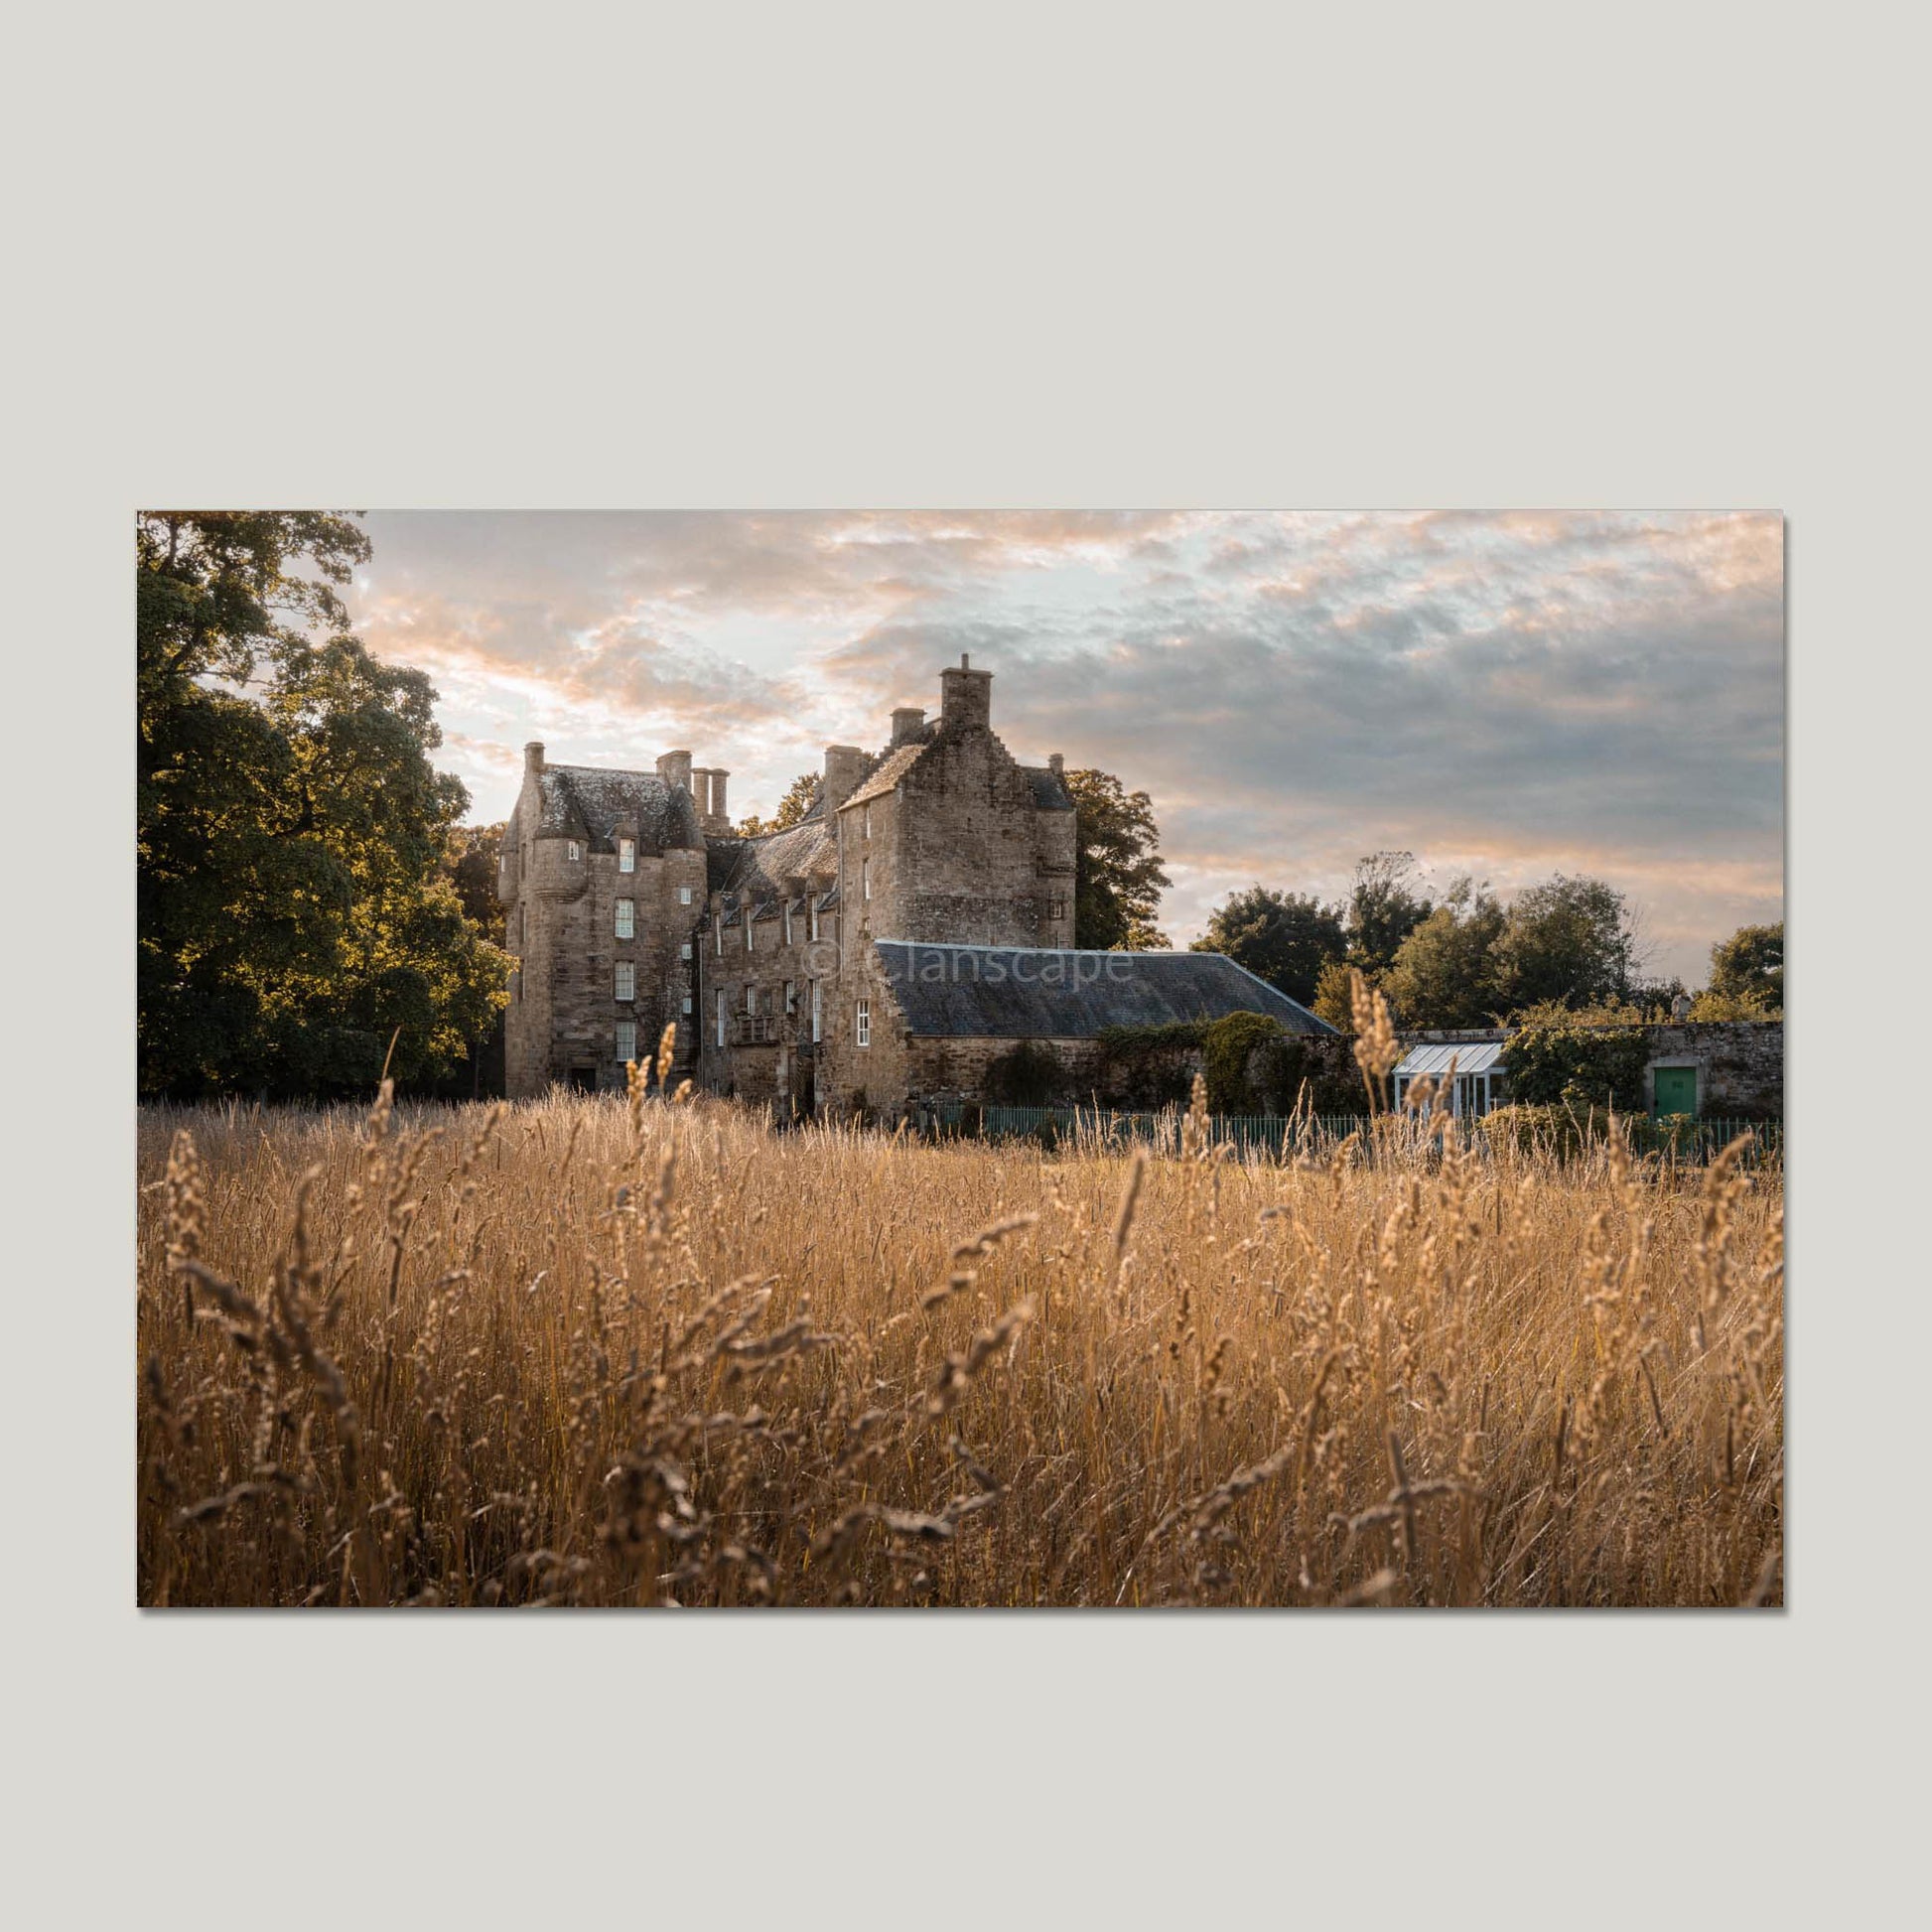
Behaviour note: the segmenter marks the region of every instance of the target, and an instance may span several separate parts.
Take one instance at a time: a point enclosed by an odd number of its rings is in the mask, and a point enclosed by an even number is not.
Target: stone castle
[[[734,835],[726,808],[727,772],[667,751],[649,772],[549,763],[542,744],[527,745],[521,790],[504,835],[498,878],[516,969],[506,1016],[506,1092],[515,1099],[565,1084],[590,1090],[623,1086],[626,1061],[651,1057],[665,1026],[676,1023],[676,1079],[796,1114],[870,1112],[889,1119],[925,1100],[974,1095],[989,1062],[1022,1038],[1041,1041],[1075,1071],[1102,1030],[1259,1010],[1308,1035],[1331,1030],[1222,956],[1190,953],[1085,954],[1072,951],[1077,820],[1058,753],[1040,766],[1019,763],[991,728],[991,674],[962,661],[942,671],[939,716],[909,707],[893,711],[890,741],[879,753],[831,745],[809,809],[791,828],[751,838]]]

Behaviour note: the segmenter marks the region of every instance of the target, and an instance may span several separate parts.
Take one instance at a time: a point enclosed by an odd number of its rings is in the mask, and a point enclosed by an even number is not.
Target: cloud
[[[894,703],[937,704],[937,670],[964,652],[995,673],[995,726],[1018,755],[1098,765],[1153,793],[1174,882],[1166,918],[1179,936],[1197,930],[1214,898],[1251,880],[1333,894],[1361,853],[1391,845],[1515,886],[1560,869],[1597,871],[1644,902],[1664,969],[1699,973],[1712,938],[1781,910],[1783,674],[1781,519],[1760,513],[1507,512],[1314,513],[1043,510],[593,514],[381,513],[368,519],[375,555],[355,590],[355,621],[374,650],[428,668],[439,685],[450,754],[488,817],[506,809],[514,770],[484,749],[542,736],[558,757],[640,763],[674,743],[733,770],[737,809],[766,809],[828,742],[881,743]]]

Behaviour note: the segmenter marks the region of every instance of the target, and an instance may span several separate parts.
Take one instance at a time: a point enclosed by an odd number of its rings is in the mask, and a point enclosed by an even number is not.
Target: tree
[[[1162,890],[1172,883],[1160,864],[1158,831],[1149,794],[1144,790],[1128,793],[1116,776],[1089,767],[1062,773],[1078,816],[1074,899],[1074,946],[1094,950],[1143,950],[1167,947],[1169,940],[1155,923]]]
[[[1559,876],[1519,893],[1509,906],[1504,930],[1497,943],[1495,962],[1498,989],[1505,1011],[1549,1001],[1576,1007],[1629,994],[1639,950],[1633,919],[1622,894],[1598,879]]]
[[[1336,959],[1323,965],[1317,978],[1312,1001],[1309,1003],[1311,1012],[1341,1033],[1353,1033],[1354,1025],[1351,968],[1347,961]],[[1372,985],[1378,983],[1373,975],[1365,975]]]
[[[469,800],[461,782],[432,768],[427,754],[440,744],[432,687],[420,671],[377,663],[347,631],[337,589],[370,550],[351,520],[321,514],[153,512],[137,517],[137,989],[140,1090],[185,1095],[239,1087],[293,1095],[367,1089],[395,1039],[392,1070],[401,1082],[432,1078],[451,1067],[503,1004],[508,959],[470,923],[445,867],[449,838]]]
[[[795,776],[769,821],[755,814],[747,815],[737,826],[738,837],[752,838],[788,829],[802,820],[816,798],[820,781],[817,773],[808,771]]]
[[[446,849],[444,868],[467,917],[485,939],[500,947],[505,941],[505,908],[496,896],[496,880],[502,839],[507,824],[500,822],[483,826],[459,826],[451,833]]]
[[[1257,885],[1233,895],[1212,913],[1202,937],[1194,942],[1193,950],[1223,953],[1305,1007],[1314,999],[1322,967],[1343,958],[1347,943],[1340,910],[1310,896],[1282,893]]]
[[[1440,903],[1412,929],[1399,948],[1383,988],[1402,1026],[1413,1028],[1472,1028],[1488,1024],[1498,1007],[1498,946],[1505,929],[1505,915],[1494,897],[1466,877],[1456,882]]]
[[[1715,1002],[1742,1011],[1757,1009],[1764,1018],[1782,1014],[1783,986],[1784,925],[1782,920],[1767,925],[1745,925],[1712,948],[1712,976],[1709,992]]]
[[[1406,851],[1384,851],[1365,856],[1357,865],[1344,915],[1349,961],[1371,977],[1387,972],[1404,940],[1431,911],[1431,901],[1420,889],[1420,872],[1413,854]]]

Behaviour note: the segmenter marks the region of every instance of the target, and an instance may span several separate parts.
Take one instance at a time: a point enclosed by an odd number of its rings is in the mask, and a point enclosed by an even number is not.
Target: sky
[[[646,767],[668,748],[729,770],[732,814],[770,813],[794,774],[819,768],[827,743],[885,746],[895,704],[939,708],[938,671],[964,653],[993,673],[993,728],[1022,761],[1099,766],[1151,795],[1172,880],[1161,921],[1176,945],[1196,938],[1215,903],[1252,883],[1338,898],[1363,854],[1409,849],[1439,891],[1465,873],[1507,895],[1561,871],[1606,878],[1637,909],[1651,973],[1705,982],[1711,945],[1739,926],[1783,917],[1783,531],[1776,512],[369,512],[372,555],[348,596],[355,630],[378,656],[426,669],[440,692],[441,764],[468,783],[478,823],[507,816],[525,741],[542,739],[552,761]]]

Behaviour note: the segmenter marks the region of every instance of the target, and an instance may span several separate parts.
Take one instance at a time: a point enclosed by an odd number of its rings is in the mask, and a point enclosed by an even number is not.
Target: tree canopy
[[[1713,947],[1709,1001],[1734,1008],[1740,1017],[1772,1017],[1783,1012],[1784,925],[1782,920],[1769,924],[1743,926]]]
[[[1363,857],[1356,868],[1344,914],[1348,961],[1374,979],[1389,970],[1402,943],[1432,910],[1432,903],[1421,886],[1421,874],[1413,853],[1406,851],[1382,851]]]
[[[1466,877],[1454,883],[1445,897],[1401,943],[1383,986],[1402,1026],[1424,1028],[1471,1028],[1486,1025],[1498,1010],[1500,990],[1495,952],[1506,925],[1505,915],[1495,897]]]
[[[352,520],[319,513],[144,512],[137,519],[137,866],[139,1081],[142,1092],[187,1095],[236,1088],[294,1095],[364,1089],[378,1077],[393,1035],[398,1081],[434,1078],[452,1066],[503,1003],[508,960],[470,920],[446,869],[450,837],[469,801],[460,781],[433,768],[435,692],[421,671],[379,663],[349,634],[338,590],[370,548]]]
[[[1256,885],[1235,894],[1214,910],[1201,937],[1194,942],[1193,950],[1222,953],[1304,1006],[1313,1002],[1323,967],[1343,959],[1347,943],[1341,908],[1325,904],[1312,896],[1284,893]]]
[[[1159,833],[1147,791],[1127,792],[1118,777],[1092,768],[1067,770],[1062,774],[1078,815],[1074,911],[1074,946],[1093,950],[1144,950],[1167,947],[1169,940],[1155,922],[1162,891],[1172,883],[1160,864]]]
[[[816,796],[820,780],[818,772],[808,771],[799,774],[793,779],[771,817],[764,819],[754,813],[740,820],[736,829],[739,836],[751,838],[788,829],[802,820]]]
[[[1501,995],[1509,1010],[1547,1002],[1578,1006],[1631,994],[1640,949],[1633,919],[1623,895],[1601,880],[1561,875],[1522,891],[1512,899],[1496,949],[1495,973]]]

